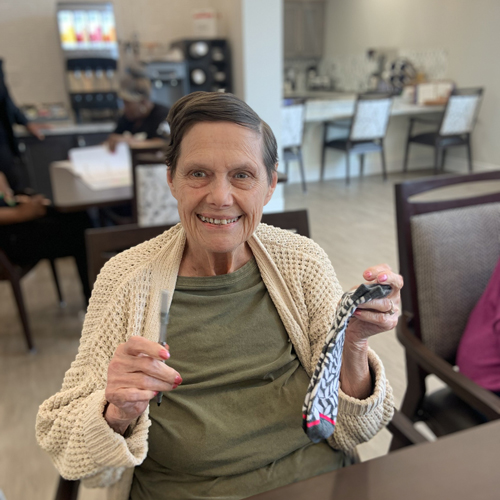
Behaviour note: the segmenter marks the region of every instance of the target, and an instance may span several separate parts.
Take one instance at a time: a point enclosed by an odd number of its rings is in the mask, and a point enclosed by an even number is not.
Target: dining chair
[[[136,176],[136,168],[138,165],[138,158],[147,158],[142,162],[147,164],[148,160],[156,156],[152,163],[164,163],[164,150],[167,144],[165,140],[160,138],[156,138],[138,141],[132,141],[128,144],[130,156],[130,162],[132,170],[133,198],[131,202],[127,201],[117,206],[100,209],[101,225],[105,226],[110,225],[125,225],[137,222],[138,218],[137,209]]]
[[[167,182],[167,169],[165,161],[165,154],[163,148],[156,151],[145,154],[138,154],[133,156],[132,167],[133,188],[132,211],[132,222],[137,224],[142,227],[146,226],[174,224],[180,221],[177,207],[177,201],[173,196]]]
[[[500,256],[500,172],[493,172],[455,176],[440,176],[396,184],[396,210],[400,271],[405,283],[402,293],[402,316],[396,330],[398,339],[405,349],[407,379],[407,389],[400,409],[411,421],[424,421],[434,434],[439,437],[500,418],[500,398],[466,377],[455,368],[455,360],[460,338],[466,326],[469,315],[485,289]],[[429,393],[426,389],[426,378],[431,374],[437,376],[447,387]],[[476,182],[487,182],[492,188],[489,193],[470,196]],[[451,196],[432,192],[437,189],[461,186],[462,192]],[[395,438],[390,446],[392,450],[401,447],[401,441]],[[426,193],[424,201],[414,197]],[[497,181],[498,185],[492,185],[490,181]]]
[[[174,225],[170,224],[141,227],[137,224],[87,229],[85,234],[88,263],[88,271],[90,286],[92,287],[103,265],[112,257],[118,253],[159,235]],[[292,231],[309,238],[309,226],[307,210],[298,210],[263,214],[261,222]]]
[[[289,162],[293,161],[297,161],[299,165],[303,193],[307,192],[307,187],[304,168],[302,150],[302,146],[304,130],[305,110],[305,103],[283,106],[281,110],[282,116],[281,127],[281,146],[283,149],[283,160],[285,164],[285,173],[288,177],[289,166]]]
[[[354,153],[360,155],[360,177],[363,177],[365,154],[372,152],[380,152],[382,165],[383,177],[385,181],[387,177],[384,143],[392,105],[392,98],[390,94],[359,94],[356,101],[354,114],[352,120],[341,120],[325,122],[324,127],[321,166],[320,179],[324,180],[326,154],[328,148],[344,151],[346,155],[346,184],[350,184],[350,154]],[[332,128],[341,128],[349,132],[346,138],[329,139],[329,134]]]
[[[25,305],[24,297],[21,286],[21,279],[25,276],[35,267],[38,262],[28,265],[21,266],[12,262],[4,251],[0,247],[0,281],[9,281],[11,285],[21,321],[23,327],[23,331],[29,351],[35,352],[31,329]],[[59,302],[61,308],[65,305],[54,260],[49,260]]]
[[[483,93],[483,88],[471,88],[469,89],[454,89],[449,98],[444,112],[439,121],[418,117],[411,118],[408,133],[405,151],[403,171],[407,173],[408,167],[410,144],[418,144],[434,148],[434,173],[437,174],[444,169],[447,148],[466,145],[469,172],[473,172],[473,163],[471,147],[471,136],[476,122]],[[436,131],[419,133],[412,136],[415,123],[439,125]]]

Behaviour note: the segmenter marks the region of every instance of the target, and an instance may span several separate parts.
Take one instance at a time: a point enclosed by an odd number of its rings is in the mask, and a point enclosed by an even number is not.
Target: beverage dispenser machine
[[[71,106],[75,114],[77,122],[116,118],[118,110],[118,93],[119,85],[117,68],[119,55],[113,6],[111,3],[89,3],[85,2],[69,3],[57,3],[57,16],[61,45],[65,61],[67,83]]]

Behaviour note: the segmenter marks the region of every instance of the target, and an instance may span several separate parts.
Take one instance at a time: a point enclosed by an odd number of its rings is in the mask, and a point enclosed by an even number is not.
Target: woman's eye
[[[197,171],[192,173],[192,176],[198,178],[205,177],[206,174],[204,172],[200,171]]]

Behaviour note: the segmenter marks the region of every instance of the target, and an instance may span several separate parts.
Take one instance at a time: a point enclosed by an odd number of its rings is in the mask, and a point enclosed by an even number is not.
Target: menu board
[[[116,28],[112,4],[59,4],[57,16],[60,38],[63,50],[68,51],[88,51],[117,50]]]

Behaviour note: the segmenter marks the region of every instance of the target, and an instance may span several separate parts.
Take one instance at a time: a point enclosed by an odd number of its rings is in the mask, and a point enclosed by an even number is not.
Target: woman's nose
[[[210,186],[210,190],[207,199],[209,203],[215,206],[220,207],[230,206],[232,203],[232,187],[230,182],[226,179],[216,179],[211,182]]]

